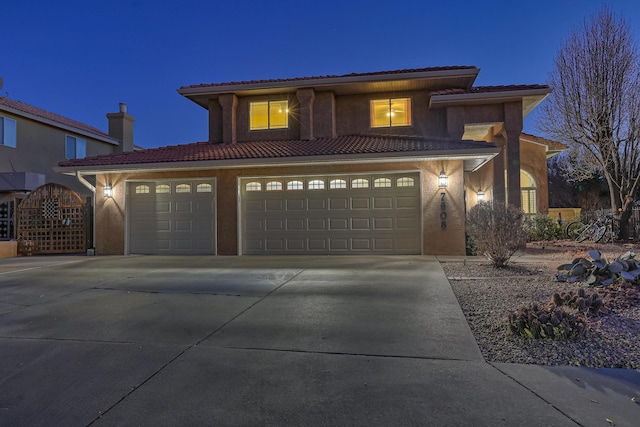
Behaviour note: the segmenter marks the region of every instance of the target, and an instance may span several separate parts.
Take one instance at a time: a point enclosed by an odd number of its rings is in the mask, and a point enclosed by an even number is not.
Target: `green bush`
[[[528,241],[558,240],[563,238],[563,230],[555,219],[547,215],[539,214],[526,217],[525,222],[525,229],[527,233],[527,237]]]
[[[484,254],[496,268],[504,267],[517,250],[523,248],[526,244],[527,235],[523,223],[524,213],[519,208],[496,201],[491,202],[481,202],[469,210],[467,221],[467,230],[477,249],[478,253]]]

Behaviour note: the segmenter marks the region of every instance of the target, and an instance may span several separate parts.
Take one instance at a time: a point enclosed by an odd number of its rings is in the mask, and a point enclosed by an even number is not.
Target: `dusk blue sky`
[[[4,81],[2,94],[107,131],[106,113],[118,111],[118,102],[125,102],[135,121],[135,143],[145,148],[207,140],[207,111],[176,93],[179,87],[192,84],[341,74],[437,66],[474,65],[481,69],[476,85],[545,84],[557,51],[569,34],[603,6],[602,0],[470,1],[286,1],[130,1],[4,0],[0,8],[0,75]],[[609,8],[629,21],[636,42],[640,33],[640,0],[608,1]],[[525,120],[525,132],[537,133],[535,112]]]

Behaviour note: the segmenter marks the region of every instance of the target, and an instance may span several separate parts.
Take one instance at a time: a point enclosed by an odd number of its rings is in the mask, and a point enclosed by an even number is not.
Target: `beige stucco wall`
[[[548,203],[548,178],[546,160],[546,148],[542,145],[520,140],[520,168],[532,175],[536,182],[536,186],[537,205],[538,213],[547,214],[549,210]],[[477,204],[477,190],[482,189],[485,193],[485,200],[493,200],[494,170],[494,162],[501,159],[495,158],[478,170],[474,172],[467,173],[465,177],[465,185],[467,205],[468,210]]]
[[[72,136],[86,140],[86,153],[87,157],[111,153],[114,146],[110,144],[68,131],[64,130],[22,117],[0,112],[0,116],[9,117],[16,120],[17,143],[15,148],[0,145],[0,172],[31,172],[45,175],[45,182],[61,184],[75,191],[84,197],[91,196],[91,192],[74,177],[57,173],[52,170],[60,162],[65,160],[65,153],[66,135]]]
[[[335,165],[321,163],[307,166],[287,166],[170,172],[128,173],[99,175],[97,181],[97,194],[101,195],[104,184],[110,181],[114,190],[113,198],[96,197],[96,254],[101,255],[118,255],[126,253],[125,241],[125,221],[126,197],[125,192],[127,180],[150,179],[168,179],[204,177],[215,177],[217,188],[217,246],[219,255],[238,255],[238,199],[237,178],[241,177],[346,173],[397,171],[422,171],[423,221],[424,237],[423,254],[441,254],[464,255],[465,251],[464,228],[465,230],[463,193],[464,189],[463,161],[413,161],[400,163]],[[449,186],[445,189],[438,189],[437,178],[443,168],[449,176]],[[442,227],[441,213],[446,212],[446,228]],[[441,204],[441,193],[445,193],[445,205],[443,210]]]
[[[536,192],[538,213],[543,214],[547,214],[549,210],[548,197],[548,175],[546,159],[546,150],[545,146],[521,140],[520,144],[521,150],[521,169],[532,175],[536,182]]]

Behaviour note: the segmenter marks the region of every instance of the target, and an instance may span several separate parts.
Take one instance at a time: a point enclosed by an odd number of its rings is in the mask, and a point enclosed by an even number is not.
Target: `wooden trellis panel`
[[[17,217],[19,238],[32,242],[33,248],[33,253],[42,254],[76,253],[86,252],[87,220],[87,212],[85,204],[78,194],[66,187],[55,184],[46,184],[31,192],[18,206]]]

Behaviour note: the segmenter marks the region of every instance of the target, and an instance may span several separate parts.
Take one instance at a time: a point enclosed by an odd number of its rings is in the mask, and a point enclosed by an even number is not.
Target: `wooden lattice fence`
[[[78,194],[66,187],[56,184],[45,184],[31,192],[20,204],[17,211],[18,233],[18,240],[30,249],[29,253],[42,254],[77,253],[86,252],[87,246],[87,228],[88,218],[86,205]]]

